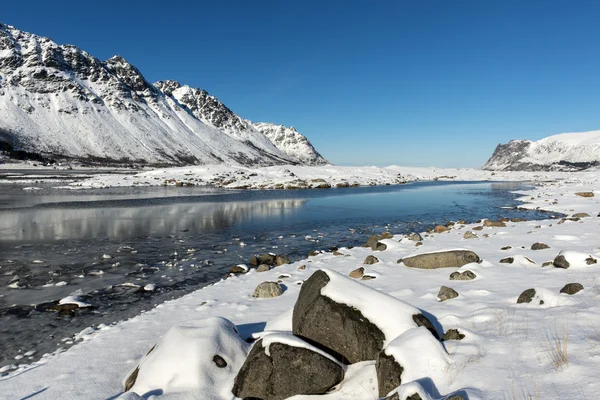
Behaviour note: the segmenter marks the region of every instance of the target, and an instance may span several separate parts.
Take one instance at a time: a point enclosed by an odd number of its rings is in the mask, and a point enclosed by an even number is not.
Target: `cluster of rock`
[[[442,344],[441,329],[433,317],[404,302],[330,270],[318,270],[304,283],[293,309],[292,332],[263,332],[241,362],[240,351],[246,350],[243,340],[231,332],[236,328],[225,319],[220,319],[216,330],[211,328],[211,340],[217,343],[224,343],[223,335],[239,349],[236,354],[221,352],[212,354],[201,351],[204,357],[195,357],[198,364],[191,369],[218,380],[218,374],[235,374],[232,392],[236,397],[249,400],[280,400],[296,395],[319,395],[334,390],[343,380],[348,365],[370,360],[375,362],[379,396],[391,399],[400,399],[395,389],[399,386],[417,379],[430,372],[432,380],[441,375],[448,365],[449,358]],[[146,384],[150,378],[144,374],[154,369],[158,358],[152,349],[126,381],[125,388],[139,393],[150,388]],[[454,330],[449,330],[444,337],[449,340],[460,340],[465,336]],[[410,399],[420,399],[419,393],[414,393]],[[155,348],[164,348],[163,339]],[[182,375],[163,371],[163,375]],[[170,364],[169,368],[180,368]],[[454,400],[463,399],[455,395]]]

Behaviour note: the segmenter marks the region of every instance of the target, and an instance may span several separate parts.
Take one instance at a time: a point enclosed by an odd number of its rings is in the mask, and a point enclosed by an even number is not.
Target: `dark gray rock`
[[[587,213],[576,213],[571,216],[571,217],[576,218],[586,218],[591,216]]]
[[[330,282],[329,276],[323,271],[317,271],[307,280],[303,283],[293,311],[292,325],[294,334],[323,349],[333,355],[338,359],[347,363],[352,363],[369,360],[375,360],[383,347],[385,337],[380,328],[370,321],[356,308],[336,302],[321,294],[321,290]],[[412,318],[416,326],[425,326],[435,337],[440,339],[433,325],[422,313],[416,313]],[[376,291],[365,286],[366,289]]]
[[[567,283],[560,291],[560,293],[565,293],[571,295],[575,294],[584,289],[583,285],[579,283]]]
[[[459,332],[458,329],[449,329],[442,337],[443,342],[444,341],[453,340],[462,340],[465,336],[465,335]]]
[[[404,258],[398,261],[412,268],[428,269],[447,268],[459,268],[467,264],[481,261],[478,255],[472,251],[466,250],[452,250],[450,251],[446,251],[430,253],[426,253]]]
[[[438,294],[438,300],[441,301],[445,301],[459,296],[458,291],[457,293],[454,289],[444,286],[442,286]]]
[[[247,272],[247,269],[237,265],[236,266],[232,266],[229,271],[230,273],[235,274],[243,274]]]
[[[512,249],[512,246],[505,246],[500,249],[503,250],[503,251]]]
[[[266,264],[262,264],[258,266],[256,270],[258,272],[265,272],[270,270],[270,266]]]
[[[536,242],[538,243],[534,243],[531,247],[531,250],[539,250],[548,249],[551,247],[546,244],[540,242]]]
[[[456,271],[450,274],[450,280],[472,280],[476,278],[476,274],[469,270],[467,270],[462,272]]]
[[[422,236],[418,233],[410,233],[412,234],[408,235],[408,239],[412,241],[418,242],[423,240]]]
[[[378,385],[379,396],[382,397],[386,396],[390,392],[402,384],[402,375],[404,368],[397,362],[393,356],[387,354],[382,350],[378,355],[376,362],[376,370]]]
[[[512,264],[514,262],[514,258],[512,257],[506,257],[508,258],[504,258],[499,261],[499,263],[503,263]]]
[[[530,303],[535,295],[536,295],[536,293],[535,289],[531,288],[532,289],[528,289],[521,293],[517,300],[517,304],[524,303]]]
[[[555,267],[560,268],[566,269],[569,268],[570,264],[563,255],[559,255],[554,259],[553,264]]]
[[[232,393],[237,397],[244,399],[280,400],[296,395],[317,395],[326,393],[330,388],[338,384],[343,380],[344,372],[342,366],[328,358],[307,348],[289,346],[283,343],[271,343],[269,347],[269,355],[267,355],[260,339],[253,347],[235,379]]]
[[[276,266],[280,266],[286,264],[290,264],[291,262],[291,261],[288,256],[282,255],[277,255],[275,258],[275,264]]]

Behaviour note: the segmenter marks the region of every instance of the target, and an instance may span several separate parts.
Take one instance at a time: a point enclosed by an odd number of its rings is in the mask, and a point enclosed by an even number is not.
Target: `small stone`
[[[517,304],[524,303],[530,303],[533,298],[536,294],[536,293],[535,289],[531,288],[532,289],[528,289],[521,293],[517,300]]]
[[[450,274],[450,280],[472,280],[476,278],[476,274],[469,270],[467,270],[463,272],[456,271]]]
[[[306,270],[306,265],[301,265],[298,267],[298,271],[299,270],[301,271]]]
[[[350,272],[349,275],[352,278],[359,279],[363,277],[365,269],[362,267],[360,267]]]
[[[442,233],[448,231],[448,228],[444,226],[441,225],[437,225],[433,228],[433,232],[436,233]]]
[[[418,242],[423,240],[423,239],[419,233],[410,233],[412,234],[408,235],[408,239],[412,241]]]
[[[423,244],[423,242],[419,241],[420,242],[416,242],[415,245],[416,247],[424,245]]]
[[[539,242],[536,243],[535,243],[531,246],[531,250],[539,250],[548,249],[551,247],[547,245],[547,244]]]
[[[483,230],[483,226],[476,226],[471,229],[475,231],[479,231]]]
[[[458,297],[459,294],[454,289],[444,286],[442,286],[438,294],[438,301],[442,302],[450,299]]]
[[[591,216],[587,213],[575,213],[577,214],[573,214],[572,217],[577,218],[586,218]]]
[[[478,236],[471,231],[467,231],[463,236],[464,239],[471,239],[478,238]]]
[[[443,342],[444,341],[453,340],[462,340],[465,336],[465,335],[459,332],[458,329],[449,329],[442,337]]]
[[[575,195],[586,198],[594,197],[594,192],[576,192]]]
[[[261,282],[256,288],[254,292],[253,297],[258,298],[270,298],[277,297],[283,294],[283,288],[279,283],[275,282]]]
[[[559,255],[554,259],[553,264],[555,267],[560,268],[566,269],[569,268],[570,264],[563,255]]]
[[[262,264],[258,266],[256,270],[258,272],[265,272],[270,270],[270,266],[266,264]]]
[[[544,262],[542,265],[542,267],[554,266],[553,265],[553,261],[546,261],[548,262]]]
[[[367,256],[363,263],[363,264],[370,265],[375,264],[379,262],[379,259],[376,257],[372,255],[368,255],[370,256]]]
[[[291,261],[288,256],[282,255],[277,255],[275,258],[275,265],[277,266],[281,266],[285,264],[290,264],[291,262]]]
[[[237,266],[232,266],[229,271],[230,273],[235,274],[243,274],[247,272],[247,268],[245,268],[240,265],[235,265]]]
[[[365,275],[360,279],[365,281],[375,279],[376,277],[372,275]]]
[[[579,283],[567,283],[560,291],[560,293],[567,293],[565,294],[571,295],[575,294],[584,289],[584,287]]]
[[[503,251],[512,249],[512,246],[505,246],[500,249],[503,250]]]
[[[506,226],[505,222],[501,221],[502,220],[498,221],[484,220],[483,225],[483,226],[490,227],[506,227]]]
[[[215,363],[217,367],[221,368],[225,368],[227,366],[227,362],[220,356],[219,355],[215,355],[213,358],[213,362]]]
[[[511,264],[514,262],[514,258],[512,257],[506,257],[508,258],[504,258],[499,261],[500,263],[504,263]]]
[[[384,239],[392,239],[393,237],[393,235],[389,232],[384,232],[381,234],[381,238]]]

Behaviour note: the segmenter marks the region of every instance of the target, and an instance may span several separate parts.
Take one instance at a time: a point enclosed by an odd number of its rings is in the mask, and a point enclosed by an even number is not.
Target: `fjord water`
[[[40,355],[56,349],[57,340],[69,337],[87,327],[107,324],[133,316],[165,300],[177,297],[224,277],[232,264],[246,263],[253,254],[268,252],[288,255],[293,261],[303,258],[312,250],[361,245],[373,232],[409,233],[451,220],[466,219],[469,223],[481,218],[516,217],[531,219],[548,218],[548,214],[513,209],[518,204],[512,191],[525,188],[517,183],[420,182],[397,186],[285,191],[231,191],[193,187],[134,188],[73,191],[47,188],[31,191],[17,185],[4,185],[0,202],[0,366],[14,361],[14,357],[33,349]],[[49,303],[71,294],[81,295],[95,307],[61,315],[46,310]],[[157,289],[152,292],[138,290],[146,284],[155,284]]]

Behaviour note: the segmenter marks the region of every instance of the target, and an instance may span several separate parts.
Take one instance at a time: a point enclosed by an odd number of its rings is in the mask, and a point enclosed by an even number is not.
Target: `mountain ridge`
[[[118,55],[103,62],[73,45],[59,45],[50,39],[25,32],[0,22],[0,140],[15,149],[59,157],[127,163],[141,163],[153,165],[226,164],[252,166],[305,163],[309,159],[318,164],[327,164],[325,159],[313,155],[314,149],[307,140],[305,157],[298,158],[298,154],[288,154],[251,124],[234,113],[215,97],[200,89],[195,89],[174,81],[161,81],[154,84],[149,83],[137,68]]]

